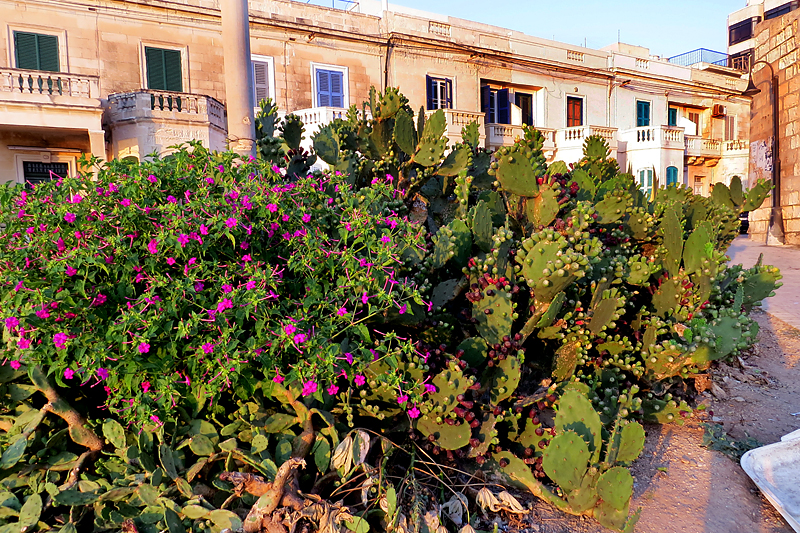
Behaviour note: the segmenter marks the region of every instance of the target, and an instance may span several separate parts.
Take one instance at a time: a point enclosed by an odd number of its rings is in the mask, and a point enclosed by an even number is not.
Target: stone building
[[[751,122],[751,152],[750,179],[764,178],[771,179],[773,171],[777,173],[780,186],[780,220],[776,220],[772,235],[780,239],[782,233],[786,244],[800,245],[800,68],[798,64],[798,26],[800,18],[797,2],[781,2],[773,7],[768,1],[763,4],[752,3],[745,10],[767,8],[760,20],[753,22],[748,54],[751,59],[753,84],[761,91],[753,96]],[[755,239],[765,239],[770,217],[772,198],[768,198],[762,208],[751,214],[750,236]],[[775,155],[775,129],[773,121],[773,72],[777,80],[777,159]],[[741,16],[738,12],[730,16],[735,20]]]
[[[635,174],[645,189],[655,182],[683,182],[706,194],[713,183],[748,174],[749,99],[741,95],[748,81],[729,61],[710,61],[699,50],[669,59],[651,55],[648,49],[619,43],[597,51],[480,23],[390,5],[386,12],[378,0],[361,0],[346,11],[286,0],[250,0],[250,29],[255,98],[273,97],[282,113],[300,114],[309,133],[368,99],[369,87],[399,86],[414,108],[445,109],[450,140],[456,142],[464,125],[477,119],[487,148],[511,144],[526,123],[544,132],[548,159],[572,162],[580,158],[582,142],[591,133],[605,136],[622,167]],[[74,172],[78,154],[140,159],[188,139],[198,139],[215,150],[226,145],[225,90],[220,15],[216,0],[24,1],[0,1],[0,141],[0,182],[45,179],[52,173]]]

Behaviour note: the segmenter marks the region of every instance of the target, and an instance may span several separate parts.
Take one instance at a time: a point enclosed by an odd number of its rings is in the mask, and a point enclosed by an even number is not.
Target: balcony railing
[[[449,109],[443,109],[446,121],[446,128],[445,135],[451,143],[461,142],[462,138],[462,129],[466,126],[473,122],[477,122],[479,134],[479,146],[485,146],[485,134],[484,113],[480,112]],[[436,110],[428,110],[425,115],[429,117]]]
[[[601,137],[607,141],[612,150],[617,149],[617,128],[594,126],[578,126],[576,127],[571,127],[558,130],[556,142],[559,148],[564,148],[581,147],[587,137],[595,135]]]
[[[685,138],[685,143],[686,155],[689,157],[716,158],[720,158],[722,154],[722,148],[723,142],[718,140],[710,139],[706,139],[699,136],[687,135]]]
[[[226,130],[224,105],[212,97],[202,95],[142,89],[134,92],[110,94],[108,98],[110,109],[110,118],[112,123],[145,118],[167,120],[187,120],[193,122],[206,122],[222,130]]]
[[[639,127],[629,130],[620,133],[620,139],[628,142],[627,150],[643,149],[650,148],[684,148],[684,129],[682,128],[660,125],[662,126],[651,126]]]
[[[518,125],[487,123],[485,127],[486,133],[486,144],[487,148],[497,148],[503,146],[508,146],[512,145],[517,137],[524,137],[524,130],[522,126]]]
[[[727,155],[746,154],[749,152],[749,142],[744,140],[729,140],[723,142],[722,149],[723,151],[723,155]]]
[[[52,97],[64,96],[84,98],[99,98],[99,78],[95,76],[90,76],[41,71],[19,69],[0,67],[0,93],[13,93],[27,95],[42,95]]]
[[[316,107],[293,111],[291,114],[297,115],[302,121],[305,127],[307,136],[317,132],[323,126],[328,124],[336,119],[346,119],[347,109],[332,107]]]

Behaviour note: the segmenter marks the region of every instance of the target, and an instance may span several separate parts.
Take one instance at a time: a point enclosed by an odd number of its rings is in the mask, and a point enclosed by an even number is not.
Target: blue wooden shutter
[[[677,108],[670,107],[668,113],[668,125],[671,126],[677,126]]]
[[[671,166],[666,169],[667,180],[667,185],[677,184],[678,176],[678,171],[677,167]]]
[[[490,102],[491,90],[489,86],[481,86],[481,110],[484,114],[486,123],[491,123],[490,116]]]
[[[317,106],[322,107],[327,107],[331,106],[331,88],[330,72],[323,70],[316,70],[317,82]]]
[[[434,97],[436,93],[435,79],[431,77],[426,75],[426,88],[427,102],[426,109],[431,110],[435,109],[434,104]]]
[[[344,99],[343,74],[342,72],[329,72],[330,82],[331,106],[340,108],[343,107]]]
[[[452,81],[451,79],[446,79],[446,105],[442,107],[449,109],[453,109],[453,101],[452,103],[453,98]]]
[[[637,127],[645,127],[650,125],[650,103],[643,101],[637,101]]]
[[[505,124],[510,124],[509,107],[509,93],[508,89],[502,89],[497,91],[498,107],[498,123]]]

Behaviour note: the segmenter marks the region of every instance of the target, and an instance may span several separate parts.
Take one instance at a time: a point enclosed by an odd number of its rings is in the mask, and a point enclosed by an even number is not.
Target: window
[[[650,102],[648,101],[637,100],[636,105],[637,127],[645,127],[650,126]]]
[[[509,101],[509,93],[508,89],[498,89],[487,86],[481,87],[481,109],[485,116],[486,122],[492,124],[510,124]]]
[[[345,108],[349,106],[348,102],[349,98],[348,85],[349,81],[347,68],[334,65],[325,65],[312,63],[312,103],[314,107],[326,107]]]
[[[653,179],[653,169],[644,169],[639,172],[639,186],[643,193],[644,192],[647,197],[650,197],[652,193]]]
[[[452,80],[447,78],[442,78],[426,76],[427,92],[427,110],[446,109],[453,109],[453,99]]]
[[[14,31],[13,33],[16,68],[23,69],[56,72],[60,72],[59,58],[58,37],[54,35],[48,35],[33,33]]]
[[[668,126],[677,126],[678,114],[678,109],[673,107],[669,107],[668,112]]]
[[[531,126],[533,125],[533,99],[531,94],[523,93],[515,93],[515,104],[520,108],[522,116],[522,123]]]
[[[678,183],[678,167],[671,166],[666,168],[666,185],[672,185]]]
[[[798,8],[798,2],[795,0],[772,9],[766,11],[764,16],[765,20],[773,19],[786,14]]]
[[[261,101],[271,97],[274,103],[276,98],[274,84],[274,79],[273,58],[264,56],[252,56],[253,75],[254,85],[254,104],[257,109]]]
[[[60,177],[66,177],[69,170],[69,164],[65,162],[51,162],[29,161],[23,161],[23,179],[27,186],[31,186]]]
[[[569,96],[567,99],[567,127],[583,126],[583,98]]]
[[[754,19],[748,19],[729,27],[729,45],[733,45],[747,40],[753,37],[753,33]],[[758,22],[758,19],[754,20]]]
[[[700,114],[696,112],[689,112],[688,114],[688,118],[691,122],[695,124],[696,128],[696,135],[701,135],[700,122]]]
[[[724,140],[727,141],[737,140],[736,119],[736,115],[729,115],[725,117],[725,135]]]
[[[703,183],[704,177],[702,176],[697,176],[694,181],[693,190],[694,194],[697,195],[702,195],[703,193]]]
[[[180,50],[174,50],[149,47],[145,46],[145,53],[147,84],[149,89],[179,92],[183,92],[183,80],[181,62],[181,54]]]

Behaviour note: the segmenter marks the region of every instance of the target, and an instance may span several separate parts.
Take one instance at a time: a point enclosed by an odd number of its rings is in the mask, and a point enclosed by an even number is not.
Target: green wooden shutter
[[[645,127],[650,125],[650,102],[642,101],[637,101],[637,127]]]
[[[56,35],[37,35],[39,62],[39,70],[54,72],[60,72],[59,58],[58,39]]]
[[[39,70],[37,43],[36,34],[14,31],[14,40],[16,67],[20,69],[35,70]]]
[[[147,79],[147,88],[157,90],[165,90],[164,58],[162,49],[145,47],[145,55]]]
[[[179,50],[163,50],[164,60],[165,82],[165,90],[170,91],[183,92],[182,81],[181,54]]]

